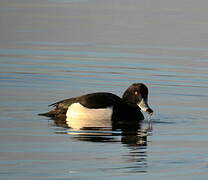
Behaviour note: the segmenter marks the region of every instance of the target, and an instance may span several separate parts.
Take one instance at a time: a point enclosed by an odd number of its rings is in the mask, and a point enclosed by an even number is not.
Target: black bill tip
[[[145,111],[148,112],[149,114],[153,114],[153,110],[150,108],[149,108]]]

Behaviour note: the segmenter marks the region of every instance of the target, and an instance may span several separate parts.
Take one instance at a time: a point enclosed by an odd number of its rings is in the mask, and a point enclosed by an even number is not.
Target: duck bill
[[[148,113],[149,114],[153,114],[153,111],[149,106],[147,102],[147,99],[142,98],[142,100],[137,104],[141,110]]]

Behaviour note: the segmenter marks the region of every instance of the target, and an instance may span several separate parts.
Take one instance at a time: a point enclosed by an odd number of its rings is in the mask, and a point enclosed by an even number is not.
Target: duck
[[[114,122],[114,123],[121,122],[126,122],[141,121],[145,118],[141,111],[146,112],[151,115],[153,114],[153,110],[149,107],[148,102],[148,89],[146,85],[142,83],[134,83],[129,86],[123,94],[122,98],[110,92],[97,92],[83,95],[62,100],[49,105],[49,107],[53,107],[53,109],[46,113],[40,114],[39,115],[50,117],[55,120],[64,121],[68,122],[68,126],[72,126],[79,121],[79,125],[82,124],[81,126],[86,126],[92,121],[97,123],[101,122],[100,125],[101,127],[103,125],[103,121]]]

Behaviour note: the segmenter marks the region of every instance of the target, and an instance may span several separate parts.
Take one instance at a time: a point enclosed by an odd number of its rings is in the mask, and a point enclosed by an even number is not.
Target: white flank
[[[66,121],[69,127],[73,128],[74,129],[80,129],[86,127],[110,127],[111,125],[112,108],[112,107],[96,109],[90,109],[83,106],[79,103],[75,103],[70,106],[69,107],[66,114]]]

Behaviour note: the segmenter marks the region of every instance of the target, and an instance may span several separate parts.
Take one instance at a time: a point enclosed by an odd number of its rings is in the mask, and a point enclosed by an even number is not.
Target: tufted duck
[[[69,123],[68,126],[73,126],[73,123],[77,121],[81,121],[82,126],[86,126],[86,123],[89,123],[93,119],[98,123],[104,120],[111,120],[114,122],[124,121],[127,122],[135,121],[139,121],[144,119],[144,117],[140,110],[152,114],[153,110],[149,107],[147,102],[148,98],[148,88],[144,84],[140,83],[135,83],[128,87],[124,93],[122,98],[121,98],[114,94],[106,92],[101,92],[88,94],[81,96],[73,98],[63,100],[49,105],[55,107],[54,109],[46,113],[40,115],[47,116],[57,120],[64,120]]]

